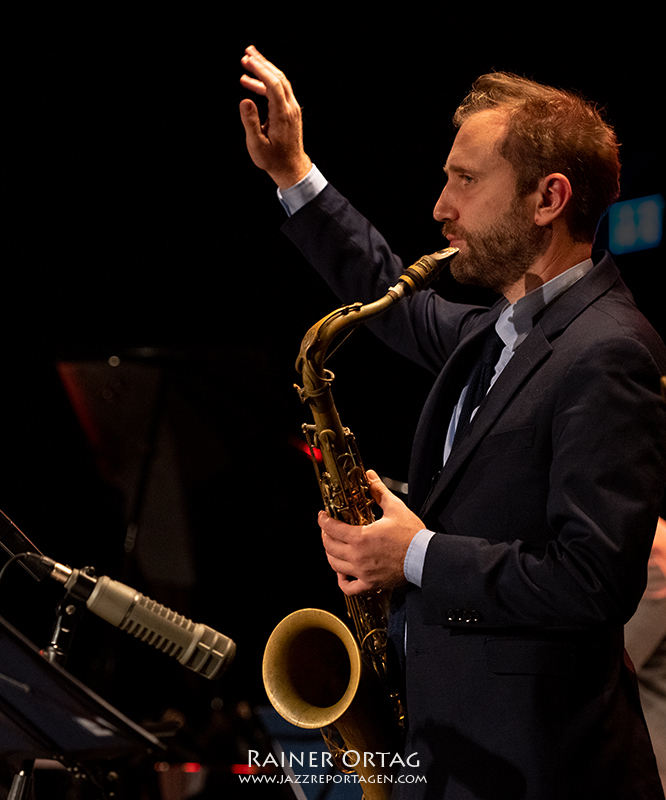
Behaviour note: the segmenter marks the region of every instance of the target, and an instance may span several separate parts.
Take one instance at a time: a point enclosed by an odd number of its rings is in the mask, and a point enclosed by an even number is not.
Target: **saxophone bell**
[[[262,668],[264,685],[270,702],[282,717],[292,724],[305,729],[321,729],[336,766],[343,771],[355,771],[363,781],[365,800],[388,800],[394,770],[387,764],[369,763],[367,754],[396,754],[400,747],[394,720],[374,671],[366,663],[350,630],[338,617],[324,610],[308,608],[293,612],[281,621],[271,635],[266,646]],[[328,728],[333,728],[344,742],[342,747],[334,744]]]

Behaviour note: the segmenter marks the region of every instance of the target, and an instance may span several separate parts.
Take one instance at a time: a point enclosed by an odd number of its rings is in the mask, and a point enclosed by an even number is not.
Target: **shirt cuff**
[[[317,196],[326,186],[328,182],[317,168],[314,163],[309,173],[300,181],[294,185],[284,190],[277,189],[278,198],[289,216],[293,215],[301,208]]]
[[[404,562],[404,574],[407,581],[419,587],[421,587],[424,564],[428,545],[435,532],[423,529],[415,535],[410,544]]]

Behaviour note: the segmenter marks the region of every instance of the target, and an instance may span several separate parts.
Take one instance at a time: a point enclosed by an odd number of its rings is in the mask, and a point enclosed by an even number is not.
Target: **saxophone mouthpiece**
[[[405,284],[405,288],[408,294],[410,294],[423,289],[439,276],[446,264],[447,260],[456,255],[460,250],[455,247],[448,247],[430,254],[422,256],[419,260],[407,268],[399,280]]]
[[[451,246],[435,252],[431,257],[435,258],[444,259],[448,258],[454,255],[459,252],[459,248]]]

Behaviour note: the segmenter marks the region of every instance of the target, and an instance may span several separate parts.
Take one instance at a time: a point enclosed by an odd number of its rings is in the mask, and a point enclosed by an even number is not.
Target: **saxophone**
[[[366,754],[398,753],[404,721],[401,699],[389,689],[387,678],[387,623],[390,592],[382,590],[360,596],[344,597],[355,634],[333,614],[319,609],[303,609],[290,614],[276,626],[267,643],[263,661],[263,681],[270,702],[282,717],[300,728],[320,728],[337,766],[346,771],[355,770],[362,782],[366,800],[387,800],[394,771],[387,758],[367,758]],[[303,403],[308,403],[315,423],[303,426],[327,514],[350,524],[365,525],[375,520],[369,484],[353,434],[341,422],[330,391],[334,375],[323,366],[331,343],[343,332],[382,313],[407,296],[426,287],[442,271],[448,259],[459,251],[452,247],[424,256],[407,269],[382,298],[367,304],[356,303],[336,309],[310,328],[303,339],[296,365],[304,386],[296,387]]]

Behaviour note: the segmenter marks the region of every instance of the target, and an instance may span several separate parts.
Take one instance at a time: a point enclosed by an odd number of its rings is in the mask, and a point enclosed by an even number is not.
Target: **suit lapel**
[[[414,508],[420,508],[420,517],[425,518],[443,492],[511,400],[524,386],[531,376],[552,353],[551,341],[594,301],[618,280],[619,273],[608,257],[544,311],[533,329],[506,366],[482,404],[464,436],[451,453],[432,488],[430,479],[415,469],[409,480],[425,479],[426,490],[421,497],[414,496]],[[426,441],[426,431],[434,429],[430,425],[447,425],[462,387],[459,381],[451,391],[445,403],[438,402],[437,394],[447,395],[443,388],[452,371],[461,372],[460,362],[465,360],[469,371],[469,356],[476,351],[491,325],[495,323],[500,311],[499,307],[489,313],[487,322],[465,340],[450,359],[453,363],[451,372],[445,369],[439,376],[424,410],[419,428],[421,442]],[[431,437],[431,447],[439,448],[439,454],[443,454],[443,446]],[[438,413],[446,414],[445,419],[437,418]],[[421,463],[432,463],[432,456]],[[454,398],[449,396],[457,391]]]
[[[420,513],[421,517],[425,517],[451,480],[463,465],[468,457],[486,435],[509,402],[523,386],[532,374],[549,355],[552,349],[541,328],[537,327],[531,333],[507,365],[482,403],[472,423],[467,429],[462,439],[453,449]]]
[[[501,309],[501,304],[489,311],[475,330],[464,338],[449,359],[436,380],[424,406],[414,439],[409,480],[410,490],[410,504],[415,510],[422,505],[432,484],[433,477],[441,471],[445,439],[451,415],[470,372],[471,367],[479,356],[481,348],[490,328],[496,323]]]

